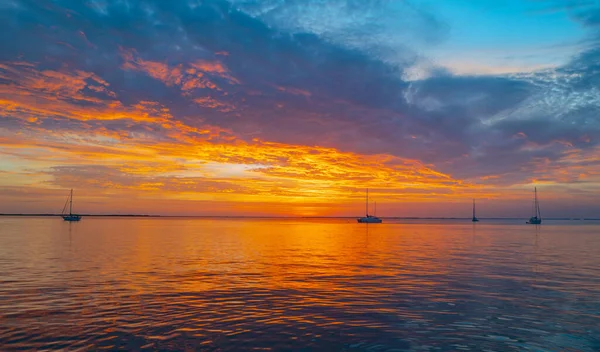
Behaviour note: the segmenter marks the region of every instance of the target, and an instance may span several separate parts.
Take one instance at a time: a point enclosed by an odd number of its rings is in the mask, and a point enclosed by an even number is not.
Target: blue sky
[[[544,67],[555,67],[566,64],[573,54],[583,49],[588,31],[570,17],[569,10],[553,7],[545,1],[439,1],[436,5],[440,15],[449,24],[450,32],[446,41],[428,52],[437,58],[437,62],[452,69],[454,65],[461,65],[460,73],[470,73],[463,63],[489,68],[491,72],[496,71],[500,72],[505,71],[532,70]]]
[[[338,44],[359,48],[392,62],[404,62],[407,48],[412,50],[434,65],[445,67],[456,73],[469,74],[521,72],[564,65],[575,54],[585,48],[590,31],[576,21],[574,15],[591,7],[591,1],[573,2],[504,0],[500,1],[428,1],[424,0],[402,1],[266,1],[234,0],[242,9],[276,27],[289,31],[316,33]],[[373,49],[374,45],[380,46],[380,53]]]

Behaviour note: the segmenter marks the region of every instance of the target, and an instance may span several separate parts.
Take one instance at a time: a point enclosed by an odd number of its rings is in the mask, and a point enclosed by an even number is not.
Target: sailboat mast
[[[72,215],[72,201],[73,195],[73,191],[71,188],[70,195],[70,210],[69,215]]]
[[[473,199],[473,218],[477,217],[476,216],[475,209],[475,199]]]
[[[366,215],[368,218],[368,187],[366,190]]]
[[[534,190],[535,196],[535,202],[536,216],[539,218],[541,218],[541,215],[539,207],[539,202],[537,196],[537,188],[536,186]]]
[[[537,216],[537,208],[538,210],[537,203],[537,187],[534,187],[533,190],[533,204],[535,215],[536,218]]]
[[[534,202],[532,204],[532,216],[536,216],[536,198],[535,187],[534,190]]]
[[[377,210],[376,205],[376,200],[374,203],[374,215],[377,216],[377,215],[376,208]]]

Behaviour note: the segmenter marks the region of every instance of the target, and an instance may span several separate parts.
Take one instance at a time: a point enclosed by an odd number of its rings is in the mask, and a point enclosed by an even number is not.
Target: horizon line
[[[87,217],[129,217],[152,218],[228,218],[285,219],[355,219],[361,216],[283,216],[267,215],[263,216],[249,215],[171,215],[149,214],[76,214]],[[472,217],[424,217],[402,216],[390,216],[384,217],[380,216],[380,218],[387,219],[423,220],[468,220]],[[0,213],[0,216],[46,217],[62,216],[65,214],[47,213]],[[572,217],[548,217],[543,220],[600,220],[600,218]],[[479,219],[496,220],[519,220],[526,219],[526,217],[479,217]]]

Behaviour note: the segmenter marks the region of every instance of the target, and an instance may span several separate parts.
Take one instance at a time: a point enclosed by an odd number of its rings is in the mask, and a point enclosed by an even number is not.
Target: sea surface
[[[358,224],[352,219],[83,218],[79,223],[67,223],[55,217],[0,217],[0,350],[93,350],[254,351],[264,350],[333,351],[600,351],[600,221],[546,221],[541,226],[527,225],[522,221],[484,221],[474,224],[466,220],[433,221],[388,219],[382,224]]]

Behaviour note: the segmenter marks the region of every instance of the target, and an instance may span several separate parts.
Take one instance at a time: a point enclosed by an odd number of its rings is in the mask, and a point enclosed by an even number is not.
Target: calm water
[[[548,222],[540,227],[525,225],[522,221],[473,224],[461,221],[384,223],[380,225],[357,224],[349,220],[172,219],[85,218],[79,223],[68,224],[57,218],[0,218],[0,351],[25,349],[66,350],[124,349],[129,350],[235,350],[462,351],[600,351],[600,222]]]

